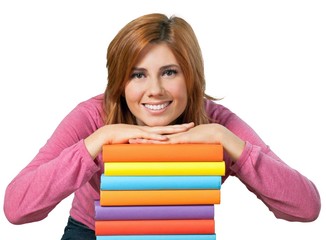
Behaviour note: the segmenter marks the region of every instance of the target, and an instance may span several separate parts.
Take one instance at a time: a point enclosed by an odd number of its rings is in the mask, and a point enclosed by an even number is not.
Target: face
[[[128,107],[137,120],[137,125],[158,126],[164,126],[173,123],[185,110],[187,103],[187,93],[185,79],[180,67],[174,55],[168,46],[163,43],[158,44],[151,44],[144,49],[132,71],[129,82],[125,85],[125,96]]]

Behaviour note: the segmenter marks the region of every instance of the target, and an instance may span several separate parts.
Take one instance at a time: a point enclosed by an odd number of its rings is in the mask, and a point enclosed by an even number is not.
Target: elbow
[[[23,216],[22,217],[19,213],[20,211],[15,208],[12,203],[9,202],[5,200],[4,203],[4,213],[8,221],[13,224],[18,225],[25,223]]]
[[[19,210],[19,204],[18,197],[9,185],[6,190],[4,198],[4,203],[3,208],[4,214],[8,221],[13,224],[18,225],[25,223],[24,221],[24,217],[22,215],[22,211]]]
[[[319,216],[321,209],[321,201],[319,193],[316,188],[315,194],[311,195],[311,197],[307,199],[306,205],[305,203],[304,206],[306,207],[302,207],[302,214],[304,218],[304,222],[312,222],[316,220]]]
[[[19,216],[13,211],[9,211],[5,209],[4,208],[4,212],[6,217],[9,222],[13,224],[18,225],[25,223],[20,216]]]
[[[32,203],[26,204],[28,203],[22,204],[24,203],[23,198],[24,200],[24,197],[20,195],[15,193],[9,186],[5,194],[3,209],[5,217],[6,217],[9,222],[15,225],[19,225],[23,224],[37,221],[41,219],[40,215],[35,209],[31,208]]]
[[[11,203],[5,202],[4,205],[4,212],[5,216],[9,222],[15,225],[19,225],[27,223],[39,221],[45,218],[45,216],[43,216],[43,214],[36,212],[26,212],[22,210],[20,208],[13,205]]]
[[[294,204],[286,204],[289,206],[293,206],[288,208],[289,210],[287,215],[284,219],[289,221],[304,222],[312,222],[316,220],[319,216],[321,209],[321,199],[318,190],[312,183],[313,187],[310,187],[310,191],[305,191],[305,193],[301,193],[301,197],[295,197],[296,200]]]
[[[309,203],[304,205],[305,206],[292,208],[292,211],[290,211],[286,213],[286,211],[275,211],[274,209],[274,214],[276,218],[281,219],[292,222],[312,222],[316,220],[319,216],[321,209],[321,204],[320,199],[318,200],[314,200]]]
[[[6,217],[9,222],[16,225],[23,224],[21,217],[19,216],[19,212],[16,207],[13,201],[15,199],[11,199],[10,196],[12,194],[8,193],[9,186],[5,194],[3,209],[5,217]]]
[[[4,204],[4,208],[3,208],[5,216],[9,222],[13,224],[18,225],[26,223],[26,221],[25,217],[21,214],[22,212],[15,206],[14,202],[11,201],[5,198]]]
[[[316,220],[319,216],[321,209],[321,202],[320,200],[316,202],[311,205],[308,209],[309,210],[304,211],[305,213],[304,218],[306,223],[307,222],[312,222]]]

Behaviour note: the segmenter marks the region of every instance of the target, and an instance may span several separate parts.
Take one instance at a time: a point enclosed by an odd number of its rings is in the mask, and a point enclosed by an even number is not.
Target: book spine
[[[147,205],[151,206],[156,205],[195,205],[220,204],[220,190],[214,189],[212,190],[147,190],[129,190],[125,191],[113,190],[100,190],[100,206],[114,206]]]
[[[153,190],[176,189],[220,189],[221,185],[222,177],[220,176],[107,176],[102,174],[101,178],[100,187],[101,190]]]
[[[167,145],[151,144],[115,144],[109,145],[103,145],[102,150],[103,162],[129,162],[136,161],[134,162],[155,161],[159,162],[164,161],[185,161],[189,162],[194,161],[202,161],[206,162],[215,161],[223,161],[223,146],[219,144],[171,144]]]
[[[221,162],[108,162],[104,163],[104,175],[111,175],[115,176],[119,175],[122,176],[153,175],[212,175],[225,176],[225,162],[223,161]]]
[[[216,240],[216,234],[179,234],[177,235],[121,235],[101,236],[96,236],[96,240]]]
[[[212,219],[202,219],[200,220],[136,220],[126,221],[122,220],[116,221],[95,221],[96,235],[135,235],[139,234],[143,235],[150,234],[214,234],[215,230],[215,221]]]
[[[102,207],[99,202],[100,201],[95,201],[95,220],[142,220],[177,219],[214,219],[214,205],[193,205],[163,206],[110,206]]]

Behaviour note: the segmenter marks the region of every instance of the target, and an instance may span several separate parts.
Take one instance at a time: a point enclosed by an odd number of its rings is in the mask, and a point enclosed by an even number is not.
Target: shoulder
[[[204,103],[207,116],[210,118],[212,122],[215,122],[224,125],[230,118],[235,117],[235,114],[226,107],[221,104],[219,104],[216,102],[211,100],[205,99],[204,98]]]
[[[61,151],[67,147],[71,146],[76,143],[82,139],[84,139],[95,131],[103,125],[102,114],[102,99],[101,95],[93,97],[79,103],[64,117],[57,127],[45,146],[41,151],[54,151],[56,156]]]
[[[79,117],[86,118],[92,121],[98,126],[104,125],[103,124],[103,94],[99,94],[81,102],[72,110],[72,112],[75,117]]]
[[[103,100],[104,98],[103,94],[99,94],[81,102],[77,105],[77,107],[87,109],[94,110],[103,111]]]

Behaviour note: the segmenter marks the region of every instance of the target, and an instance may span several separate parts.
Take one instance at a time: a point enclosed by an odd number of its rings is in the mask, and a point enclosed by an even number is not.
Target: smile
[[[156,111],[161,110],[167,107],[170,103],[171,102],[165,102],[167,103],[159,104],[144,104],[145,107],[151,110],[152,110]]]

